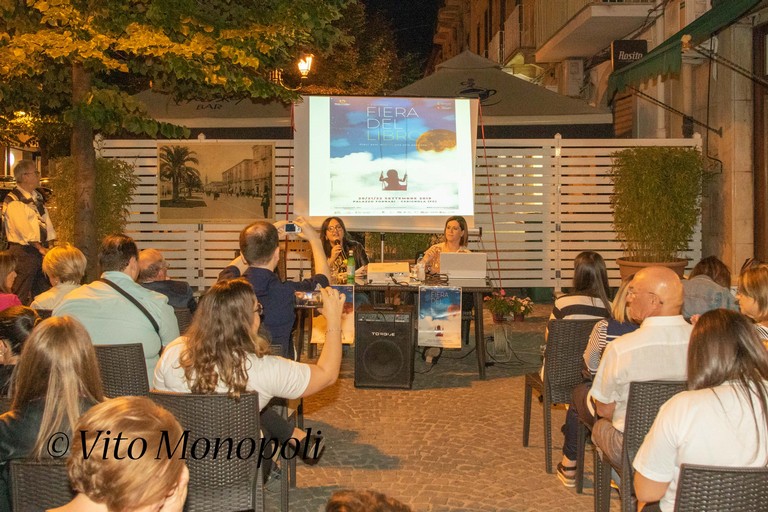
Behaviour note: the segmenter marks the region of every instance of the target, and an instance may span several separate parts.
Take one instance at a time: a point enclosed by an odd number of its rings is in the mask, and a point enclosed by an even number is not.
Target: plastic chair
[[[143,346],[139,343],[132,344],[108,345],[94,345],[95,350],[99,365],[105,395],[112,398],[123,396],[148,396],[149,390],[146,362],[144,356]]]
[[[64,459],[38,461],[28,460],[14,460],[10,463],[11,485],[11,496],[13,511],[40,512],[61,506],[71,501],[75,494],[70,485]]]
[[[633,482],[634,472],[632,462],[644,439],[651,427],[660,407],[674,395],[686,389],[686,383],[682,381],[649,381],[647,382],[631,382],[628,396],[622,452],[622,468],[614,468],[621,476],[621,483],[620,492],[622,499],[622,512],[628,512],[636,510],[637,505],[634,496]],[[607,459],[600,456],[596,448],[594,452],[595,489],[594,493],[595,505],[595,510],[599,512],[610,510],[610,494],[611,466]]]
[[[149,398],[172,412],[185,430],[189,431],[187,449],[187,460],[190,476],[187,500],[185,508],[186,512],[217,512],[225,510],[264,510],[264,501],[259,454],[260,448],[259,403],[257,393],[241,394],[239,400],[232,399],[224,394],[210,394],[172,393],[152,391]],[[190,454],[197,439],[207,439],[210,443],[210,451],[204,456],[199,455],[204,446],[198,447],[194,457]],[[226,439],[233,439],[232,457],[228,456]],[[247,457],[250,450],[249,443],[241,443],[248,438],[255,444],[255,451]],[[222,440],[217,456],[213,456],[216,439]],[[235,451],[242,444],[243,455],[238,456]],[[285,485],[286,503],[287,507],[287,485]]]
[[[752,512],[768,508],[768,467],[730,467],[681,464],[674,511],[679,512],[698,512],[704,510],[711,512]]]
[[[570,403],[573,388],[582,381],[581,369],[583,364],[583,354],[588,342],[591,331],[598,319],[588,320],[553,320],[549,322],[549,333],[545,351],[544,362],[543,381],[539,372],[527,374],[525,378],[524,405],[523,446],[528,447],[532,396],[532,390],[536,389],[543,398],[545,457],[545,469],[548,474],[552,472],[551,406],[560,403]]]

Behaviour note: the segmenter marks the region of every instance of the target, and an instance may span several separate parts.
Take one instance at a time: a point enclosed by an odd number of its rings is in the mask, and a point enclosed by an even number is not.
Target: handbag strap
[[[98,281],[105,283],[117,291],[136,306],[148,319],[160,339],[161,345],[161,353],[163,348],[162,339],[160,335],[160,328],[156,320],[138,300],[113,282],[104,278],[99,278]]]

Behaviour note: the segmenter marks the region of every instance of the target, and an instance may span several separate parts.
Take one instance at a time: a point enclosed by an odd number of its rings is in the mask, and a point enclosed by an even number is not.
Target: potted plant
[[[702,194],[706,175],[703,158],[697,149],[690,148],[653,146],[630,148],[614,153],[613,167],[609,173],[614,188],[611,203],[614,215],[613,222],[614,228],[623,245],[625,256],[617,259],[622,278],[633,274],[642,267],[652,265],[664,265],[672,268],[682,277],[687,261],[678,255],[688,249],[688,242],[693,233],[700,215]]]
[[[484,302],[486,307],[492,314],[494,323],[502,323],[505,316],[512,312],[512,305],[506,296],[506,293],[504,289],[499,289],[501,290],[493,291],[491,295],[484,297]]]
[[[533,312],[533,307],[534,303],[529,297],[521,298],[516,297],[515,295],[508,299],[511,306],[511,311],[514,317],[514,321],[524,321],[526,316]]]

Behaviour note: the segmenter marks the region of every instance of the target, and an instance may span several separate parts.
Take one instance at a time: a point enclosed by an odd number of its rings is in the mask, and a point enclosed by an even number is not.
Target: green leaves
[[[611,201],[614,212],[614,227],[622,238],[625,249],[630,257],[642,261],[671,261],[680,252],[687,250],[689,239],[692,235],[700,215],[700,204],[706,173],[701,155],[697,149],[656,146],[625,149],[614,154],[614,165],[610,173],[614,189]]]

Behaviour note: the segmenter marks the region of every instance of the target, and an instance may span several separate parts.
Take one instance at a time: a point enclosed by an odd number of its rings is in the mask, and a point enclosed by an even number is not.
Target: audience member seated
[[[138,281],[143,287],[165,295],[172,307],[180,309],[187,308],[194,314],[197,304],[191,286],[186,281],[171,280],[167,274],[168,265],[161,252],[155,249],[143,249],[139,255],[139,274]]]
[[[282,356],[295,360],[296,356],[291,340],[291,334],[296,319],[295,306],[295,291],[314,291],[318,286],[325,287],[329,285],[330,272],[319,236],[309,223],[302,218],[298,218],[294,223],[302,229],[298,236],[310,242],[316,274],[310,278],[297,282],[288,281],[282,282],[274,271],[280,259],[279,237],[286,221],[279,221],[274,224],[264,221],[257,221],[246,227],[240,234],[239,244],[241,255],[233,260],[219,275],[219,281],[236,278],[242,276],[247,278],[264,310],[264,326],[271,339],[271,343],[282,347]]]
[[[235,399],[245,391],[258,391],[262,415],[265,437],[277,439],[281,444],[294,436],[301,442],[306,436],[306,432],[292,429],[280,416],[264,410],[273,397],[292,399],[309,396],[333,384],[337,380],[341,358],[341,315],[345,297],[330,287],[321,289],[323,301],[322,313],[326,316],[328,324],[325,344],[316,364],[305,364],[269,354],[269,342],[258,334],[262,309],[248,281],[244,277],[214,284],[201,298],[197,313],[186,336],[179,337],[166,348],[154,372],[154,387],[159,390],[178,392],[209,393],[227,393]]]
[[[148,374],[150,380],[163,345],[169,343],[180,335],[177,320],[166,296],[146,289],[135,282],[139,272],[137,245],[131,238],[124,235],[110,235],[103,240],[99,253],[99,261],[102,272],[101,279],[80,287],[69,293],[53,312],[54,316],[70,315],[76,318],[84,325],[95,344],[122,344],[139,343],[143,344]]]
[[[632,277],[623,280],[614,300],[611,312],[612,318],[600,320],[594,325],[584,356],[585,368],[583,372],[584,381],[575,387],[572,394],[572,400],[566,415],[566,420],[563,430],[564,435],[563,458],[558,467],[558,477],[566,487],[574,487],[576,483],[575,478],[577,466],[577,451],[579,422],[581,421],[591,429],[595,419],[587,405],[587,396],[602,355],[606,346],[620,336],[635,330],[640,326],[631,319],[627,310],[627,296]]]
[[[630,381],[673,380],[681,381],[685,379],[687,350],[692,326],[682,317],[683,289],[681,281],[675,272],[665,267],[648,267],[639,271],[631,282],[627,297],[629,317],[641,324],[638,329],[617,338],[606,347],[588,396],[594,400],[595,410],[599,419],[593,424],[592,437],[594,444],[601,449],[614,467],[620,467],[625,415]]]
[[[760,265],[751,267],[746,270],[739,276],[737,298],[740,311],[755,322],[754,325],[760,339],[768,346],[768,265]]]
[[[687,280],[683,280],[684,294],[683,314],[684,318],[689,319],[695,315],[700,315],[713,309],[723,308],[733,310],[739,309],[735,298],[730,292],[731,280],[731,272],[724,263],[714,256],[710,256],[699,261],[691,272]]]
[[[425,253],[422,262],[425,266],[426,273],[431,274],[440,274],[440,255],[442,252],[463,253],[471,252],[467,247],[469,233],[466,221],[462,216],[452,216],[447,219],[445,224],[443,236],[444,241],[431,246]]]
[[[369,490],[362,491],[348,490],[341,490],[335,492],[328,501],[325,510],[327,512],[411,512],[411,508],[397,500],[389,497],[381,493]]]
[[[550,319],[567,319],[572,320],[602,318],[610,318],[610,290],[605,263],[601,255],[592,251],[585,251],[576,256],[574,260],[574,273],[571,292],[556,299]]]
[[[15,459],[48,457],[48,442],[52,435],[58,432],[71,433],[76,431],[75,424],[82,413],[104,398],[95,352],[87,332],[78,321],[70,317],[47,319],[34,328],[22,351],[12,389],[13,398],[11,410],[0,417],[0,511],[10,511],[9,495],[10,483],[8,461]]]
[[[52,288],[36,296],[30,306],[35,309],[52,310],[58,306],[66,294],[79,287],[83,277],[87,263],[85,255],[73,245],[67,244],[51,248],[43,258],[42,269],[50,281]]]
[[[641,502],[654,502],[660,500],[660,509],[665,512],[674,511],[680,465],[684,463],[715,466],[742,466],[765,467],[768,461],[768,353],[761,344],[749,320],[739,313],[721,309],[703,314],[692,331],[687,359],[687,391],[678,394],[661,407],[653,425],[634,459],[636,495]]]
[[[25,342],[33,328],[41,320],[35,310],[24,306],[13,306],[0,312],[0,396],[7,397],[10,386],[12,375]]]
[[[17,274],[15,269],[16,265],[16,261],[15,257],[5,250],[0,253],[0,311],[8,308],[12,306],[22,305],[20,298],[11,291]]]
[[[343,284],[346,284],[347,261],[350,250],[354,250],[355,264],[356,269],[360,269],[366,266],[370,262],[364,247],[361,243],[354,240],[349,236],[344,223],[342,219],[338,217],[330,217],[325,219],[321,227],[320,233],[320,237],[330,270],[332,276],[337,277],[341,276],[345,277]]]
[[[86,434],[73,437],[71,453],[67,462],[69,477],[76,495],[71,502],[50,512],[85,512],[143,511],[182,512],[186,499],[189,473],[180,449],[167,456],[165,446],[174,447],[183,437],[183,429],[172,414],[145,397],[122,397],[109,400],[93,407],[81,417],[75,430]],[[122,440],[119,446],[111,442],[112,436],[98,435],[106,431],[119,432]],[[129,447],[134,446],[133,453],[137,453],[136,445],[146,448],[145,456],[130,458]],[[84,450],[108,456],[83,457]]]

